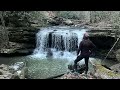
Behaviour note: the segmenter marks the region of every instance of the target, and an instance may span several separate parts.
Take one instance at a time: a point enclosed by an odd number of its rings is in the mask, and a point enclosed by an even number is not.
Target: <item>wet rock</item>
[[[4,65],[5,64],[0,65],[1,69],[0,70],[0,79],[25,79],[27,76],[27,70],[28,70],[24,62],[19,62],[15,63],[15,64],[10,66]]]
[[[53,54],[50,48],[48,48],[47,52],[47,56],[45,57],[52,57],[53,55]]]
[[[57,79],[120,79],[120,73],[117,73],[112,70],[110,70],[99,64],[95,64],[97,65],[94,65],[95,72],[94,73],[89,71],[87,75],[83,73],[81,74],[76,72],[72,73],[72,72],[67,73]]]
[[[79,65],[78,63],[77,68],[77,72],[81,73],[79,74],[83,73],[86,67],[85,68],[85,64]],[[73,72],[74,72],[74,65],[70,64],[72,65],[68,65],[68,69]]]
[[[13,69],[13,70],[17,71],[21,69],[25,66],[24,62],[18,62],[13,65],[9,66],[9,69]]]
[[[8,53],[6,54],[14,53],[16,49],[1,49],[0,53],[2,54],[3,53]]]
[[[10,57],[13,56],[24,56],[32,54],[34,49],[19,49],[13,48],[15,49],[2,49],[0,53],[0,56]]]

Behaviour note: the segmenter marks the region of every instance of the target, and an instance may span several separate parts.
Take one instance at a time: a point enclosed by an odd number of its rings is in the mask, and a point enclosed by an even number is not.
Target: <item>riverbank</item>
[[[106,65],[97,64],[93,64],[94,70],[93,72],[89,71],[88,72],[87,74],[82,73],[82,74],[75,72],[69,72],[60,77],[54,79],[120,79],[120,73],[118,65],[119,66],[120,66],[120,62],[119,64],[116,64],[110,67],[104,66]]]
[[[0,67],[0,79],[26,79],[27,73],[27,67],[26,67],[24,62],[17,62],[13,65],[9,65],[1,64]]]

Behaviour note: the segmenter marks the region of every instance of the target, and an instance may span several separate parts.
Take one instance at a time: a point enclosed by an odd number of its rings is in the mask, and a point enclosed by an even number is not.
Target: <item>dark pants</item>
[[[79,55],[81,56],[78,56],[74,62],[74,67],[76,71],[77,69],[77,63],[84,58],[86,67],[85,71],[87,72],[85,72],[87,75],[88,69],[88,64],[89,56],[85,56]]]

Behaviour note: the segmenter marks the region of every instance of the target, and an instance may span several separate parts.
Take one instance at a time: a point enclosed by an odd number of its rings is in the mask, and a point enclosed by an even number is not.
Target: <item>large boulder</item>
[[[21,79],[25,79],[27,77],[27,73],[28,69],[26,66],[26,63],[22,62],[16,62],[16,63],[10,66],[9,67],[9,71],[14,74],[16,75]]]
[[[61,25],[63,21],[63,18],[59,17],[52,17],[54,18],[50,18],[48,21],[49,24],[54,25]]]
[[[98,77],[100,79],[120,79],[120,73],[117,73],[112,70],[107,68],[104,66],[100,64],[97,64],[92,62],[92,64],[94,68],[94,73],[93,73],[95,77]]]
[[[73,22],[71,20],[67,19],[68,20],[65,20],[64,19],[63,24],[68,25],[73,25]]]
[[[0,52],[0,56],[10,57],[13,56],[24,56],[32,54],[34,49],[2,49]]]
[[[119,63],[117,64],[116,64],[110,67],[110,69],[117,73],[120,73],[120,63]]]
[[[1,66],[0,64],[0,79],[25,79],[27,75],[27,68],[24,62],[19,62],[15,63],[15,64],[10,66],[2,64]]]
[[[81,64],[80,66],[78,63],[77,68],[77,73],[78,71],[81,75],[85,70],[85,64]],[[70,64],[72,65],[68,65],[68,69],[73,72],[74,72],[74,68],[75,70],[74,65]]]
[[[8,29],[9,33],[9,48],[5,49],[1,49],[0,51],[0,55],[8,56],[15,55],[28,55],[32,53],[36,46],[36,33],[40,30],[39,28],[31,27],[21,27],[13,28],[9,27]]]
[[[15,66],[13,67],[14,66],[3,65],[5,64],[0,65],[0,79],[25,79],[25,75],[27,74],[25,68],[24,64],[23,66],[24,63],[20,63],[20,62]],[[19,63],[19,66],[17,66],[18,65]],[[21,64],[22,64],[22,65],[21,66]],[[26,69],[27,69],[27,68],[26,67]]]

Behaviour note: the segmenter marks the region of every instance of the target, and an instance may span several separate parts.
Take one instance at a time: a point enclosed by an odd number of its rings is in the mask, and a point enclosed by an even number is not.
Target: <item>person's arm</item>
[[[78,56],[82,46],[82,42],[80,42],[77,52],[77,56]]]

